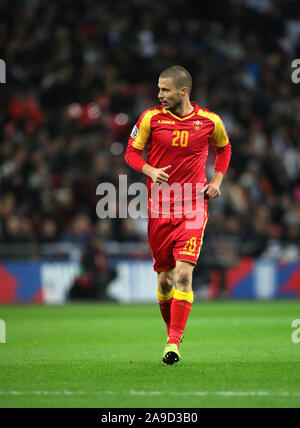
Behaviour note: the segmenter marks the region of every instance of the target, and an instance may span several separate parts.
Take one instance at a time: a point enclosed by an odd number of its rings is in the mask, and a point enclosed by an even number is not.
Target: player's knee
[[[162,293],[165,294],[169,293],[172,289],[174,285],[174,281],[172,277],[168,276],[160,276],[158,281],[159,287]]]

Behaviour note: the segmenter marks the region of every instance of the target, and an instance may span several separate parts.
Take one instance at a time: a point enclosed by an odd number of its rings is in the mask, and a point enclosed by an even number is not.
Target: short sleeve
[[[151,115],[149,111],[145,111],[141,116],[138,121],[133,128],[131,134],[130,133],[129,145],[130,145],[134,148],[140,150],[144,150],[150,136],[151,132],[150,124],[151,120]]]
[[[215,147],[219,148],[224,147],[229,143],[229,139],[224,125],[221,119],[218,115],[215,115],[214,120],[215,124],[215,128],[213,133],[211,137],[211,140]]]

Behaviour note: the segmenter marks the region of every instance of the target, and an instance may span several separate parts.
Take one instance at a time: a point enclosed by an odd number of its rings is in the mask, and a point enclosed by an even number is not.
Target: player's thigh
[[[190,292],[192,291],[192,287],[193,271],[195,267],[195,263],[185,261],[177,260],[176,261],[176,269],[175,267],[176,273],[175,277],[176,281],[176,286],[178,290],[185,292]]]
[[[185,219],[179,224],[177,229],[174,238],[173,256],[177,263],[176,276],[179,276],[181,278],[180,283],[186,283],[187,272],[193,269],[197,262],[201,249],[203,243],[204,233],[208,217],[208,213],[206,211],[203,216],[204,222],[200,222],[200,225],[196,224],[196,227],[192,229],[193,228],[188,227],[190,221],[189,219]],[[182,264],[181,262],[185,262],[187,264]],[[177,277],[176,282],[177,284]]]
[[[158,291],[163,294],[168,294],[172,289],[174,285],[175,273],[175,268],[174,268],[170,270],[157,272],[158,278]]]
[[[151,248],[153,261],[154,261],[154,271],[159,272],[168,272],[172,271],[175,267],[175,260],[173,256],[172,224],[169,218],[149,218],[148,225],[148,233],[149,243]],[[159,282],[163,283],[163,287],[168,288],[168,284],[166,284],[169,278],[173,274],[167,273],[162,273],[159,277]]]

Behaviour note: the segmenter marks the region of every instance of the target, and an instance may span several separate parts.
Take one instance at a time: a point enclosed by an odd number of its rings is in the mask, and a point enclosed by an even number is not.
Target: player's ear
[[[186,97],[184,96],[188,95],[188,88],[186,87],[182,87],[180,90],[180,94],[182,97]]]

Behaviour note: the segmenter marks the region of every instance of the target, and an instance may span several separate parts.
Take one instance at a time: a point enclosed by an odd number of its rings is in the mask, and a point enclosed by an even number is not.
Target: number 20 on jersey
[[[188,131],[184,130],[182,131],[178,130],[174,130],[173,133],[172,146],[179,147],[185,147],[188,145],[188,141],[189,135]]]

